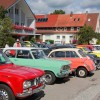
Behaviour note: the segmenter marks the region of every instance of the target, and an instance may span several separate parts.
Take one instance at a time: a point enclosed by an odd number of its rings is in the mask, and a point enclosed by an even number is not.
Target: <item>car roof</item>
[[[40,48],[28,47],[9,47],[5,48],[2,49],[11,49],[24,50],[33,50],[31,49],[37,50],[35,49],[39,50],[43,50],[45,48]]]
[[[81,49],[75,48],[62,48],[58,49],[51,50],[53,51],[63,51],[68,50],[66,51],[70,50],[77,51]]]

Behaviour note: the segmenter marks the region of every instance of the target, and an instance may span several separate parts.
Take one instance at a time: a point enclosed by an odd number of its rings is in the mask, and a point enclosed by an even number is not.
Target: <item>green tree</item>
[[[61,10],[56,10],[52,13],[50,14],[65,14],[65,11],[64,11],[60,9]]]
[[[1,5],[0,7],[0,19],[1,19],[5,18],[7,11],[8,10],[5,10]]]
[[[83,28],[81,28],[77,35],[78,35],[78,44],[89,44],[90,41],[94,38],[96,38],[96,34],[97,35],[94,31],[92,27],[90,26],[85,25]]]
[[[1,13],[0,18],[0,47],[4,47],[4,46],[6,43],[8,39],[11,35],[12,30],[13,30],[12,26],[12,22],[10,18],[4,15],[7,13],[6,9],[5,11],[3,7],[0,7],[0,15]]]

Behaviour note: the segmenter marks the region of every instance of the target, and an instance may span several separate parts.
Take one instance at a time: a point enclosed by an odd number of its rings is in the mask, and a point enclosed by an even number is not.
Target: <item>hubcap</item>
[[[0,100],[9,100],[8,97],[8,93],[4,90],[2,90],[4,89],[0,90]]]
[[[44,76],[46,83],[51,82],[52,78],[53,77],[49,74],[47,74]]]
[[[85,71],[84,70],[80,70],[79,72],[79,76],[85,76]]]

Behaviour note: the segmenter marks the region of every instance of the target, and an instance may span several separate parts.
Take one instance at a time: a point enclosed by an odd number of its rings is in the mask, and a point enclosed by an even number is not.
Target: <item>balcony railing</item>
[[[18,34],[27,35],[34,35],[35,33],[35,32],[34,28],[27,27],[18,25],[15,25],[13,26],[14,30],[14,34]]]

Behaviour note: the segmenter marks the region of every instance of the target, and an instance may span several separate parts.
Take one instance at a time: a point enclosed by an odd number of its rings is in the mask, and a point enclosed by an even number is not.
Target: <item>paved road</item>
[[[90,75],[86,78],[80,78],[72,76],[69,77],[62,81],[61,80],[57,80],[57,82],[53,85],[47,85],[44,91],[43,91],[38,94],[32,96],[22,100],[100,100],[100,70],[97,71],[96,72],[95,70],[94,75]]]

